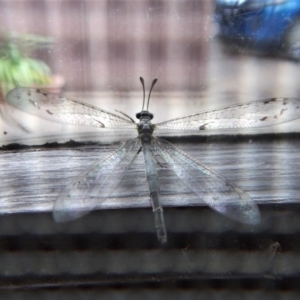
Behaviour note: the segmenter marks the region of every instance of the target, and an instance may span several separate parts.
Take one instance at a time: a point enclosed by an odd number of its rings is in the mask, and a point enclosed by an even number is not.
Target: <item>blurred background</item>
[[[199,89],[204,83],[209,52],[209,43],[212,33],[212,23],[214,3],[210,1],[123,1],[119,0],[105,1],[39,1],[0,1],[1,29],[9,33],[14,32],[47,36],[53,39],[52,46],[35,54],[49,64],[53,73],[64,77],[67,90],[74,90],[85,91],[111,89],[123,90],[140,89],[139,76],[147,78],[159,77],[161,82],[160,89],[170,90],[179,89]]]
[[[223,48],[219,57],[213,56],[214,49],[218,47],[215,37],[219,37],[235,51],[235,60],[230,66],[226,66],[226,75],[235,78],[244,75],[242,71],[236,70],[236,66],[243,63],[242,58],[251,51],[251,55],[278,55],[272,60],[260,58],[265,64],[275,63],[281,57],[299,60],[300,12],[300,3],[296,0],[194,0],[188,1],[180,0],[170,1],[150,0],[142,1],[130,0],[126,1],[116,0],[107,1],[45,0],[41,1],[29,0],[7,1],[0,1],[1,31],[1,61],[14,57],[14,69],[19,62],[11,51],[5,51],[10,41],[9,47],[17,47],[24,58],[32,57],[43,61],[49,66],[51,73],[59,76],[51,84],[65,85],[66,90],[76,91],[131,90],[140,89],[139,76],[143,76],[149,80],[158,76],[160,83],[157,88],[164,91],[177,90],[194,90],[198,91],[207,87],[208,76],[218,76],[209,72],[211,63],[222,65],[222,61],[226,59]],[[11,76],[21,85],[29,84],[14,72]],[[279,77],[284,75],[279,72],[272,75]],[[9,80],[3,75],[2,81]],[[25,71],[20,67],[20,73]]]
[[[272,97],[299,97],[300,5],[297,0],[190,0],[161,1],[157,0],[138,1],[134,0],[123,1],[117,0],[106,1],[64,0],[38,1],[32,0],[0,1],[0,87],[2,104],[8,91],[17,86],[37,86],[55,92],[62,92],[75,98],[80,99],[110,110],[119,109],[132,116],[141,108],[141,87],[138,77],[143,76],[149,86],[152,79],[157,77],[159,81],[154,92],[164,93],[152,98],[155,120],[157,122],[193,112],[228,104]],[[14,123],[7,116],[12,112],[1,107],[2,125],[3,131],[8,132],[7,122]],[[36,122],[28,121],[26,116],[14,117],[19,120],[27,120],[21,127]],[[38,129],[52,127],[48,126],[34,126],[26,131],[33,132]],[[1,142],[7,141],[8,135],[2,135]],[[292,131],[297,131],[298,125],[292,127]]]

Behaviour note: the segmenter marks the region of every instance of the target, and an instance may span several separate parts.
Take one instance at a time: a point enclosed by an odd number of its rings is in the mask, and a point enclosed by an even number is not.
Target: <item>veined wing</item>
[[[160,129],[194,130],[225,129],[234,129],[241,128],[262,127],[282,123],[296,119],[300,117],[300,100],[295,98],[270,98],[261,100],[238,104],[223,107],[193,114],[159,123],[155,125],[155,128]]]
[[[9,92],[7,96],[7,102],[11,105],[18,109],[33,115],[52,121],[69,124],[78,125],[85,125],[97,127],[118,128],[136,128],[136,124],[132,121],[89,104],[82,102],[56,94],[50,93],[34,88],[28,88],[20,87],[22,88],[17,88]]]
[[[93,165],[78,177],[65,188],[59,196],[55,203],[53,213],[55,221],[62,222],[78,218],[86,214],[108,198],[112,192],[116,189],[137,155],[140,145],[139,139],[133,139],[128,141],[122,146],[103,160]]]
[[[222,176],[203,164],[194,159],[173,145],[166,141],[159,139],[154,140],[153,150],[165,160],[169,166],[193,193],[212,208],[217,211],[235,220],[250,224],[257,224],[260,220],[260,215],[258,207],[253,201],[248,194]]]

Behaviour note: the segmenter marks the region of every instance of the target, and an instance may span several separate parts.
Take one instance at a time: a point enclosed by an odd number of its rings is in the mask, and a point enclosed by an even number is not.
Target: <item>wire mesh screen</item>
[[[297,121],[283,129],[284,135],[274,135],[275,129],[258,136],[255,130],[242,137],[227,132],[213,135],[207,130],[218,118],[218,113],[211,111],[212,120],[201,121],[193,135],[173,139],[187,154],[210,166],[229,180],[222,183],[233,182],[253,198],[261,213],[261,221],[258,225],[241,224],[216,213],[202,203],[161,161],[157,160],[160,177],[168,242],[163,246],[157,239],[146,178],[144,161],[138,148],[137,163],[118,187],[119,191],[85,217],[68,223],[55,223],[51,213],[59,192],[74,178],[98,160],[117,149],[115,142],[135,137],[137,133],[106,131],[103,124],[93,115],[90,119],[99,126],[92,131],[75,129],[43,120],[0,103],[0,144],[5,145],[0,151],[0,298],[13,299],[20,297],[34,299],[118,299],[122,298],[139,299],[143,297],[159,299],[300,299],[299,276],[300,271],[299,242],[299,137]],[[286,115],[298,117],[298,100],[293,99],[293,105],[281,97],[295,97],[298,93],[298,64],[254,58],[250,55],[233,54],[214,40],[214,2],[207,0],[127,0],[42,0],[0,0],[1,23],[5,31],[46,35],[56,39],[53,47],[44,51],[37,50],[35,55],[49,63],[54,72],[63,76],[72,98],[81,99],[114,113],[116,109],[123,112],[122,116],[131,122],[143,103],[139,76],[147,77],[147,85],[155,77],[159,78],[151,102],[156,124],[191,113],[191,120],[196,112],[247,100],[269,99],[260,101],[259,111],[241,109],[240,116],[246,117],[245,125],[253,116],[260,122],[279,122]],[[26,92],[22,94],[31,111],[41,111],[41,105]],[[275,103],[279,98],[282,105],[277,113],[266,115],[266,104]],[[48,109],[46,104],[44,116],[55,116],[58,111],[54,105]],[[57,141],[70,141],[69,132],[76,140],[60,146]],[[228,124],[234,124],[236,114],[229,110],[230,119]],[[24,146],[32,137],[36,146]],[[49,136],[54,143],[41,146]],[[228,18],[226,5],[223,21],[227,24]],[[52,96],[56,103],[60,103],[61,96]],[[211,180],[213,189],[220,187]],[[196,126],[198,121],[190,120]]]

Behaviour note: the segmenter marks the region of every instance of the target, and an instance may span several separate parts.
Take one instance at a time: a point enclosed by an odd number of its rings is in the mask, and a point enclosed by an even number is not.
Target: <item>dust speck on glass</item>
[[[300,117],[300,100],[295,98],[271,98],[223,107],[201,112],[195,112],[189,115],[155,124],[152,124],[153,115],[148,110],[151,92],[157,80],[153,80],[147,102],[145,104],[145,87],[143,78],[140,78],[143,88],[143,104],[141,112],[137,113],[138,123],[124,113],[121,116],[82,102],[35,88],[17,88],[9,92],[7,96],[7,102],[14,107],[31,114],[45,119],[62,123],[93,126],[103,128],[120,128],[137,129],[139,137],[127,141],[118,149],[80,174],[77,178],[65,187],[55,202],[53,214],[56,221],[61,222],[81,217],[97,207],[101,202],[105,201],[118,186],[139,153],[143,151],[147,178],[157,234],[159,241],[163,243],[167,242],[167,236],[163,213],[155,156],[159,156],[165,161],[167,165],[199,199],[199,204],[203,201],[214,210],[231,218],[247,224],[257,224],[260,220],[260,213],[258,207],[248,194],[233,183],[207,166],[193,158],[167,141],[154,137],[153,132],[160,129],[201,131],[215,129],[236,129],[267,126],[282,123],[296,119]]]

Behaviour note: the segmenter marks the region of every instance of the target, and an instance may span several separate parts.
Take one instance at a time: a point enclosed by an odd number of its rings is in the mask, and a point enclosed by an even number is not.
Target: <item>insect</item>
[[[143,78],[139,78],[143,87],[143,103],[141,112],[135,114],[140,123],[135,122],[132,118],[123,113],[118,115],[79,101],[55,94],[45,92],[35,88],[17,88],[9,92],[7,96],[7,102],[15,108],[48,120],[64,123],[86,125],[102,128],[121,128],[136,129],[139,137],[127,141],[118,149],[99,162],[94,164],[81,174],[62,191],[55,202],[53,211],[54,219],[59,222],[67,221],[83,216],[107,199],[118,186],[140,151],[143,151],[147,178],[154,216],[154,220],[158,238],[161,243],[168,241],[161,200],[161,195],[155,157],[159,156],[165,161],[167,165],[199,199],[218,212],[238,221],[249,224],[257,224],[260,220],[260,213],[258,207],[248,194],[224,177],[200,162],[194,159],[167,141],[154,137],[153,132],[160,129],[181,130],[188,129],[198,131],[217,129],[228,129],[258,127],[266,126],[286,122],[300,117],[300,100],[292,98],[271,98],[223,107],[189,115],[152,125],[153,114],[148,111],[151,92],[158,79],[153,80],[146,104],[145,97],[145,86]]]

